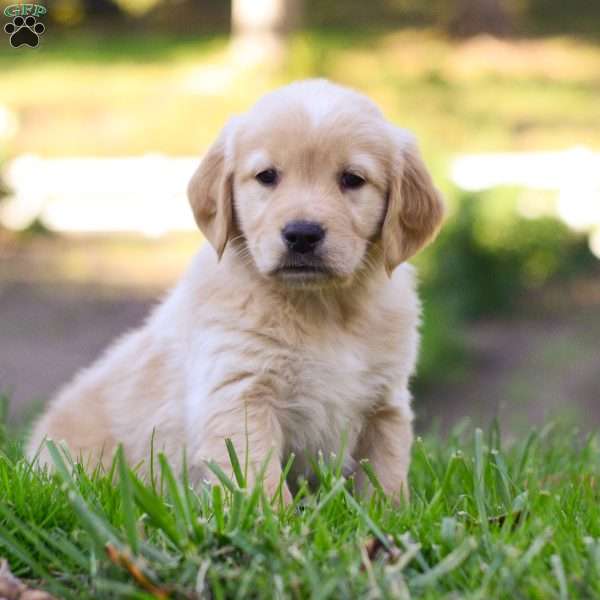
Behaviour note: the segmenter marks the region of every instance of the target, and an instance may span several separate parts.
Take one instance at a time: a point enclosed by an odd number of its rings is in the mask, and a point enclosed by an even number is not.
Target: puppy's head
[[[324,81],[305,81],[287,86],[264,97],[247,113],[230,121],[204,158],[189,184],[188,193],[197,223],[220,257],[228,244],[248,255],[260,273],[286,285],[313,288],[351,282],[360,271],[383,268],[390,274],[396,266],[417,252],[436,232],[443,216],[443,204],[421,159],[413,139],[408,133],[389,124],[371,101],[356,92]]]

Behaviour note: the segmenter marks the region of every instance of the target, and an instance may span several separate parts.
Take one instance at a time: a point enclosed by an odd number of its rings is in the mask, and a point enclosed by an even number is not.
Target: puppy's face
[[[352,111],[336,115],[319,125],[305,108],[300,105],[270,112],[263,117],[250,119],[238,133],[233,181],[235,214],[248,250],[259,272],[288,285],[310,287],[349,282],[365,263],[368,247],[380,231],[386,207],[386,190],[387,150],[382,142],[380,130],[367,118]]]
[[[203,161],[190,183],[189,194],[197,222],[220,255],[232,237],[235,251],[242,245],[244,259],[250,258],[259,273],[285,285],[310,289],[349,283],[364,269],[385,268],[388,272],[418,249],[435,231],[443,214],[441,202],[409,136],[386,123],[375,105],[363,96],[326,82],[306,82],[291,85],[265,97],[248,113],[229,124]]]

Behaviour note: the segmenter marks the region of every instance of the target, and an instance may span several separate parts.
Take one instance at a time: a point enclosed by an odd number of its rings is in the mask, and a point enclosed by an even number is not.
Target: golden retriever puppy
[[[310,474],[310,458],[320,451],[327,458],[345,442],[345,467],[351,473],[360,459],[369,459],[386,491],[398,498],[406,491],[412,436],[409,384],[418,351],[419,306],[412,267],[404,263],[433,237],[442,219],[443,205],[410,134],[390,124],[367,97],[320,79],[294,83],[265,96],[248,113],[231,119],[204,158],[189,185],[189,198],[196,221],[210,244],[202,248],[186,274],[140,329],[125,336],[60,392],[34,429],[28,454],[49,462],[43,439],[64,440],[73,452],[87,461],[109,460],[119,442],[133,465],[149,459],[150,440],[178,466],[185,451],[195,481],[212,478],[208,460],[231,472],[224,439],[231,438],[252,479],[269,454],[265,486],[272,493],[279,485],[283,466],[292,452],[296,457],[288,484]],[[358,486],[366,486],[359,468],[356,473]]]

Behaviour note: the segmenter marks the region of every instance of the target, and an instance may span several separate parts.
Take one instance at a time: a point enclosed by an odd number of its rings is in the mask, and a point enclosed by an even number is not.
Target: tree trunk
[[[458,37],[467,37],[482,34],[488,34],[500,37],[510,34],[513,30],[512,15],[504,0],[457,0],[456,8],[451,17],[448,27],[450,33]]]
[[[252,64],[268,62],[277,62],[284,54],[288,36],[300,24],[302,9],[302,0],[232,0],[232,40],[234,53],[242,62]]]

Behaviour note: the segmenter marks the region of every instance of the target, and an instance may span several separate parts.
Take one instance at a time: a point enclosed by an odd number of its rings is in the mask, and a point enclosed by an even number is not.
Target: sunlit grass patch
[[[171,38],[149,34],[141,37],[115,34],[105,38],[97,34],[48,37],[36,53],[5,54],[0,60],[4,74],[0,102],[18,114],[20,129],[8,147],[8,153],[36,152],[45,155],[117,155],[159,151],[174,154],[198,153],[210,143],[229,116],[244,110],[266,91],[295,78],[323,76],[357,87],[377,100],[391,119],[414,130],[424,144],[427,157],[443,157],[460,151],[559,148],[580,144],[600,146],[600,130],[590,125],[600,121],[600,107],[596,100],[600,77],[600,49],[597,45],[568,38],[503,41],[481,38],[457,44],[429,31],[371,32],[358,33],[317,30],[299,33],[291,44],[289,58],[280,69],[239,70],[228,58],[226,36]]]
[[[119,453],[108,472],[85,473],[55,445],[50,446],[58,470],[55,476],[31,468],[22,458],[0,455],[0,552],[9,558],[13,571],[22,578],[43,585],[61,597],[96,598],[201,597],[208,593],[214,598],[281,597],[305,598],[410,597],[438,598],[453,594],[463,597],[594,597],[600,593],[600,449],[598,436],[586,437],[559,427],[548,426],[512,443],[503,442],[495,426],[486,433],[465,427],[457,429],[446,441],[432,437],[416,440],[411,476],[411,502],[404,506],[395,506],[378,490],[368,500],[354,495],[353,482],[344,478],[337,464],[316,463],[317,491],[302,485],[291,507],[266,495],[261,485],[248,490],[240,468],[231,478],[219,473],[220,485],[192,487],[186,477],[178,477],[163,458],[157,457],[150,481],[142,480]]]

